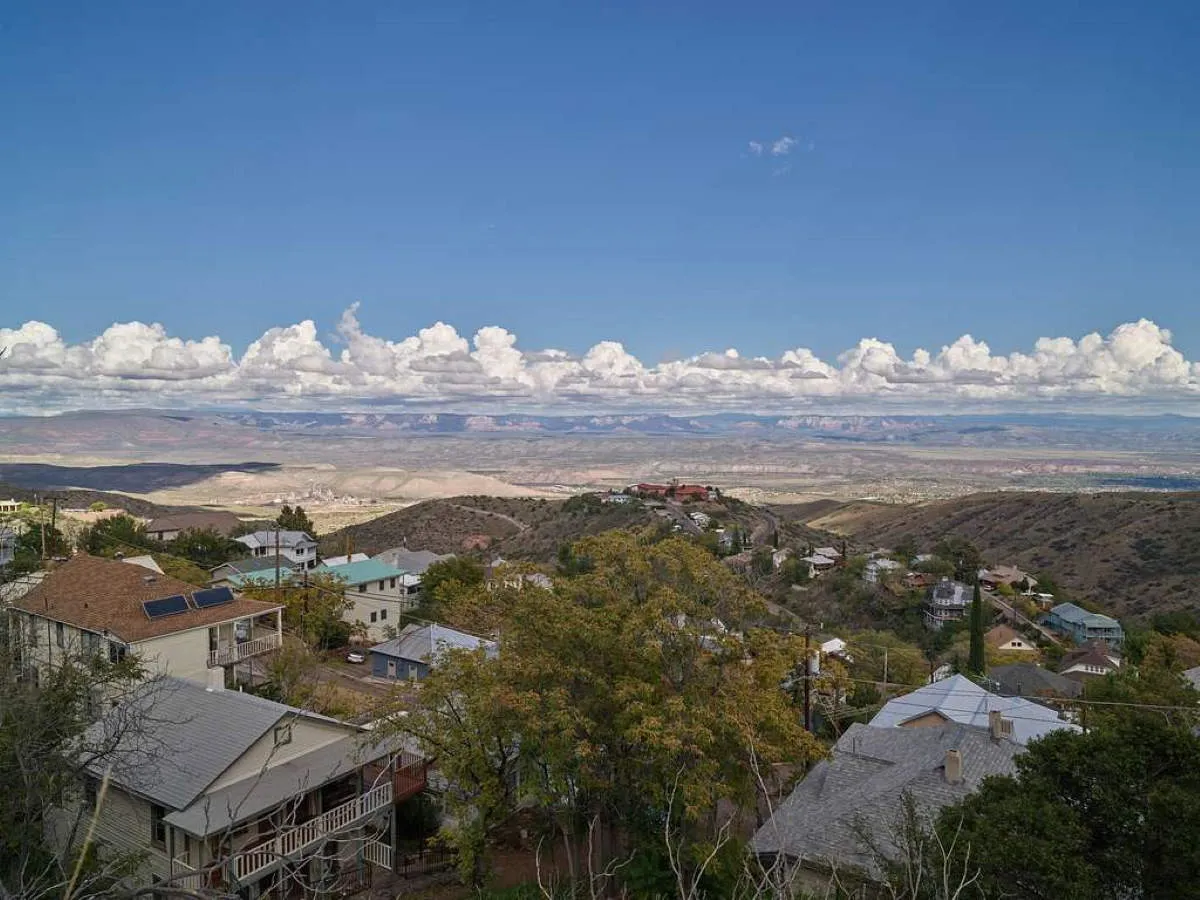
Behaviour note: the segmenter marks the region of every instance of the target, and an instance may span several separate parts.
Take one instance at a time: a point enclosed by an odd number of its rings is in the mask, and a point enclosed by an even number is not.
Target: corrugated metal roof
[[[113,781],[122,788],[175,811],[191,805],[215,779],[246,752],[251,745],[287,716],[305,716],[329,722],[337,721],[238,691],[211,691],[196,683],[168,677],[146,683],[130,700],[111,711],[94,729],[91,737],[115,742]],[[102,777],[101,765],[93,773]]]
[[[952,722],[984,728],[988,726],[988,712],[998,711],[1013,722],[1013,740],[1022,745],[1053,731],[1065,729],[1079,731],[1079,727],[1062,721],[1054,710],[1018,697],[1003,697],[990,693],[962,675],[954,675],[887,702],[869,723],[874,728],[889,728],[898,726],[932,712]]]
[[[399,578],[406,573],[402,570],[376,559],[369,559],[335,566],[321,565],[312,571],[331,574],[342,579],[349,585],[355,585],[368,582]]]
[[[428,663],[435,660],[438,655],[450,649],[460,649],[473,650],[483,646],[491,653],[496,648],[493,642],[446,627],[435,624],[425,625],[410,624],[403,629],[398,637],[370,648],[371,652],[407,660]]]

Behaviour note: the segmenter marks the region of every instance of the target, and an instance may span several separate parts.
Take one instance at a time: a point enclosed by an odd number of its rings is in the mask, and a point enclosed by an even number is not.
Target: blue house
[[[1045,623],[1051,630],[1068,637],[1078,644],[1083,644],[1089,641],[1103,641],[1111,647],[1120,647],[1124,638],[1123,630],[1118,620],[1105,615],[1088,611],[1072,603],[1064,603],[1055,606],[1050,610]]]
[[[497,652],[496,643],[437,624],[420,625],[411,623],[403,629],[397,637],[370,648],[372,674],[377,677],[398,680],[424,680],[446,651],[454,649],[474,650],[483,647],[490,657]]]

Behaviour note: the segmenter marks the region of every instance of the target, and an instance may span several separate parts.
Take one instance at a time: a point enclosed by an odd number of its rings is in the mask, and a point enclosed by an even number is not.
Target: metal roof
[[[1079,727],[1060,720],[1056,711],[1020,697],[1003,697],[990,693],[962,675],[954,675],[887,702],[869,723],[872,727],[891,728],[932,713],[940,715],[945,720],[983,728],[988,727],[988,712],[998,711],[1013,722],[1013,740],[1022,745],[1053,731],[1065,729],[1079,731]]]
[[[403,629],[398,637],[369,648],[370,652],[412,661],[428,663],[436,661],[436,657],[447,650],[454,649],[474,650],[482,646],[492,653],[496,643],[437,624],[422,625],[410,624]]]
[[[1091,612],[1080,607],[1073,603],[1068,602],[1056,605],[1050,611],[1050,615],[1066,621],[1080,624],[1088,628],[1104,628],[1113,629],[1120,628],[1119,621],[1111,617],[1098,613]]]
[[[385,550],[377,554],[373,558],[394,566],[414,575],[421,575],[434,563],[453,558],[453,554],[440,555],[428,550],[410,550],[403,547]]]
[[[404,575],[404,571],[376,559],[369,559],[335,566],[319,565],[313,572],[332,574],[342,579],[349,585],[354,585],[393,578],[399,578]]]
[[[232,765],[258,740],[285,717],[308,717],[332,723],[338,721],[238,691],[209,690],[199,684],[171,677],[166,677],[146,683],[126,702],[111,710],[90,732],[91,739],[114,743],[112,781],[123,789],[176,811],[191,805],[217,777]],[[99,778],[106,760],[91,771]]]

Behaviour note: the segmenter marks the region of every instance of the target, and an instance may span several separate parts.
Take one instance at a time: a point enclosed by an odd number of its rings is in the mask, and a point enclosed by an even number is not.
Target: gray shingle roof
[[[1039,696],[1076,697],[1082,695],[1082,685],[1078,682],[1045,668],[1028,663],[992,667],[988,673],[989,678],[996,684],[998,693],[1004,696],[1022,696],[1035,699]]]
[[[871,726],[881,728],[898,726],[934,711],[948,721],[984,728],[988,727],[988,712],[999,711],[1013,723],[1013,740],[1023,745],[1052,731],[1064,729],[1078,731],[1079,727],[1062,721],[1055,710],[1019,697],[1003,697],[988,692],[961,674],[950,677],[888,701],[870,722]]]
[[[911,797],[920,815],[929,816],[975,791],[986,776],[1014,774],[1014,759],[1023,749],[1012,741],[992,739],[988,730],[952,723],[937,727],[882,729],[854,723],[837,742],[830,758],[817,764],[753,837],[751,847],[758,854],[782,854],[822,868],[835,864],[873,874],[878,869],[866,837],[887,856],[896,851],[891,839],[906,794]],[[947,782],[943,771],[947,750],[956,749],[962,756],[963,780],[955,785]]]
[[[115,741],[113,782],[122,788],[175,811],[191,805],[216,778],[245,753],[247,749],[286,716],[306,716],[328,721],[334,720],[237,691],[210,691],[198,684],[170,677],[146,683],[128,702],[111,711],[93,730],[92,737]],[[92,774],[103,776],[100,766]]]

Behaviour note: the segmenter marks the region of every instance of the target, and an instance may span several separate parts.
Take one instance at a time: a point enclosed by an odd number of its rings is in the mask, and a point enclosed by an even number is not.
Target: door
[[[397,665],[396,660],[390,658],[387,662],[387,677],[394,679],[397,677]]]

